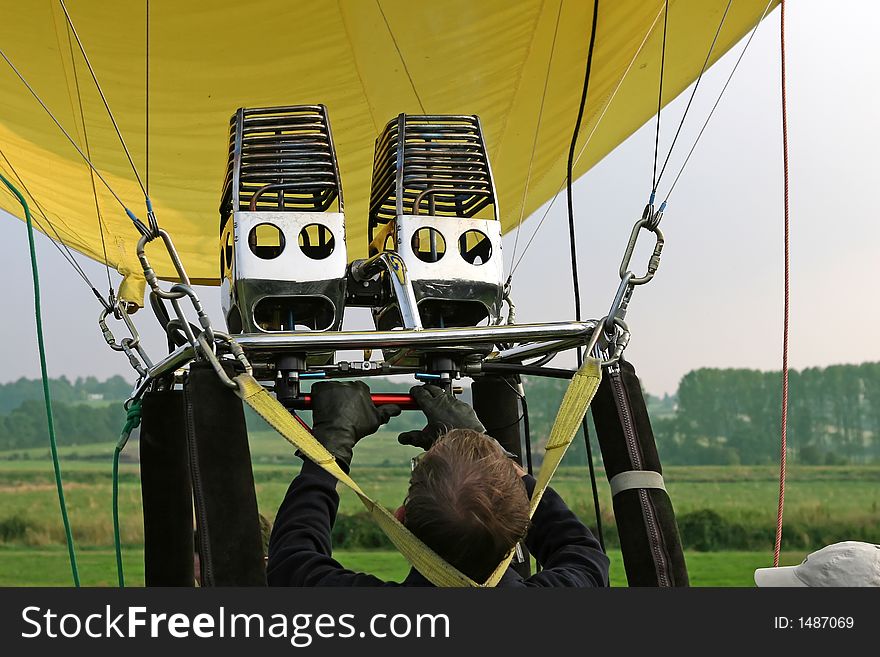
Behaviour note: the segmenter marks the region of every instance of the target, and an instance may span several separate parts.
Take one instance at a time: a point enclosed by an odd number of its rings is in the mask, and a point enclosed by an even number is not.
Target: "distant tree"
[[[775,463],[778,459],[781,401],[780,373],[743,369],[702,368],[687,373],[681,380],[676,395],[660,398],[645,394],[661,458],[665,464],[750,464]],[[793,461],[806,464],[880,461],[880,362],[807,369],[789,372],[789,446]],[[73,384],[63,376],[50,382],[60,445],[114,441],[125,416],[120,403],[98,407],[81,403],[95,393],[107,400],[122,400],[129,394],[130,384],[118,375],[102,382],[93,377],[79,378]],[[45,446],[48,440],[41,382],[24,378],[0,386],[0,450]],[[537,465],[568,384],[567,380],[522,377],[528,401],[533,454]],[[586,465],[587,459],[583,437],[577,435],[564,460],[567,465]],[[419,413],[405,413],[388,428],[394,432],[422,426],[423,418]],[[411,388],[412,381],[376,379],[370,382],[374,390],[401,391]],[[245,409],[250,430],[264,430],[268,428],[255,414]],[[594,449],[594,462],[601,465],[601,453]],[[592,445],[596,445],[595,432],[591,425]]]

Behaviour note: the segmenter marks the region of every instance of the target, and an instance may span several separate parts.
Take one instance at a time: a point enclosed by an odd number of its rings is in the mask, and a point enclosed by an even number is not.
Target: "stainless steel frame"
[[[250,358],[259,358],[260,354],[268,353],[299,352],[315,350],[340,350],[390,348],[432,349],[436,347],[477,347],[499,343],[547,340],[554,348],[560,339],[576,339],[579,344],[587,344],[596,325],[595,321],[534,324],[415,330],[278,333],[268,334],[242,334],[235,338]]]
[[[509,362],[515,358],[540,356],[589,343],[597,322],[591,321],[422,330],[315,332],[260,334],[243,334],[235,337],[236,342],[243,348],[250,360],[256,363],[271,361],[286,353],[300,353],[313,351],[394,348],[424,349],[457,348],[493,362]],[[184,366],[194,357],[194,349],[187,345],[177,349],[148,370],[148,379],[155,379]],[[493,345],[500,342],[523,343],[516,347],[503,351],[494,351]]]

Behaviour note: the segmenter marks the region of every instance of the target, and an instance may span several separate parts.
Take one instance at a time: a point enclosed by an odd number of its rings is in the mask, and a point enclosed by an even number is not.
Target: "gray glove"
[[[415,430],[401,433],[398,438],[399,443],[406,445],[412,445],[428,451],[437,438],[452,429],[461,428],[474,430],[483,433],[485,429],[472,407],[448,394],[442,389],[433,385],[427,385],[413,387],[410,392],[414,400],[426,416],[428,423],[422,430]]]
[[[316,439],[332,454],[347,467],[351,464],[354,446],[361,438],[373,434],[392,417],[399,415],[401,410],[398,406],[389,404],[377,407],[373,404],[368,386],[359,380],[347,382],[319,382],[312,386],[313,433]]]

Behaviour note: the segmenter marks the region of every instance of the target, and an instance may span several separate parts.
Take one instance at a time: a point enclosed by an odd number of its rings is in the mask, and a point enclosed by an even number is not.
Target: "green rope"
[[[131,433],[141,423],[141,402],[135,400],[127,410],[127,419],[114,450],[112,481],[112,510],[114,530],[114,543],[115,547],[118,581],[121,588],[125,587],[119,524],[118,503],[118,475],[120,455],[128,441]]]
[[[26,220],[33,279],[36,326],[41,368],[42,385],[46,409],[49,437],[57,491],[66,538],[74,586],[79,587],[80,583],[72,533],[65,500],[61,475],[61,470],[58,455],[53,412],[49,387],[44,340],[43,335],[39,278],[32,219],[29,207],[24,197],[12,183],[0,173],[0,180],[16,197],[23,208]]]

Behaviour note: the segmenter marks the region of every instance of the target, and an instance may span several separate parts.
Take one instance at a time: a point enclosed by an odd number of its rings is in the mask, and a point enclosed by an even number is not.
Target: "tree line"
[[[64,376],[50,380],[50,388],[53,401],[67,404],[71,404],[94,400],[124,400],[132,390],[132,384],[119,375],[101,381],[92,376],[78,378],[72,382]],[[42,399],[42,382],[38,379],[21,378],[16,381],[0,385],[0,413],[7,413],[21,406],[25,401]]]
[[[676,411],[673,416],[655,421],[654,426],[661,455],[670,463],[741,464],[764,464],[778,461],[782,402],[781,373],[741,369],[699,369],[685,375],[678,386]],[[788,442],[793,461],[805,464],[863,463],[880,461],[880,363],[865,363],[858,365],[840,365],[789,371],[788,420]]]
[[[666,464],[766,464],[778,461],[781,408],[781,372],[763,372],[755,370],[701,368],[684,375],[675,394],[662,398],[646,395],[661,459]],[[880,362],[789,371],[788,453],[797,464],[880,463]],[[70,381],[64,377],[50,381],[59,444],[70,445],[115,441],[125,418],[120,402],[130,393],[131,385],[118,375],[102,382],[92,377]],[[0,450],[47,446],[48,435],[40,381],[22,379],[0,386]],[[568,381],[524,376],[534,454],[538,455],[548,434]],[[565,461],[571,464],[586,464],[586,453],[583,438],[576,438]],[[408,389],[411,383],[385,381],[377,387],[391,391]],[[424,422],[414,414],[404,419],[415,428]],[[108,404],[83,403],[99,397]],[[255,417],[248,417],[249,426],[256,427]],[[602,463],[595,448],[594,462]]]
[[[58,445],[81,445],[104,442],[116,441],[125,420],[125,413],[121,402],[97,407],[84,404],[53,403],[53,414]],[[48,432],[45,407],[44,402],[30,399],[23,402],[15,409],[0,416],[0,451],[38,447],[48,447]]]
[[[690,372],[683,377],[675,395],[663,399],[646,395],[661,461],[667,465],[766,464],[778,462],[781,421],[781,372],[764,372],[755,370],[702,368]],[[880,463],[880,363],[864,363],[857,365],[840,365],[789,371],[788,453],[797,464]],[[525,383],[529,404],[533,442],[540,446],[549,432],[567,382],[528,378]],[[582,439],[576,439],[566,459],[572,463],[586,464],[586,453]]]
[[[65,376],[50,379],[49,383],[53,404],[53,413],[58,441],[62,445],[78,445],[116,440],[126,416],[121,403],[131,392],[132,384],[119,375],[101,381],[94,377],[82,377],[72,381]],[[6,450],[48,446],[48,432],[41,380],[21,378],[15,381],[0,385],[0,450]]]

